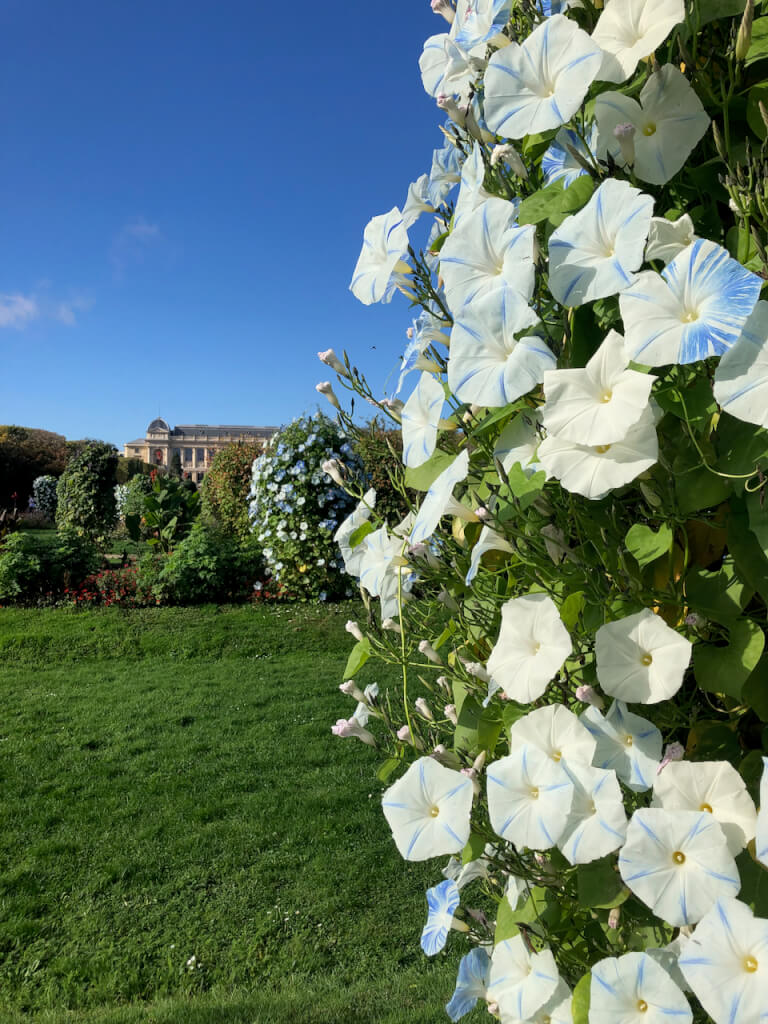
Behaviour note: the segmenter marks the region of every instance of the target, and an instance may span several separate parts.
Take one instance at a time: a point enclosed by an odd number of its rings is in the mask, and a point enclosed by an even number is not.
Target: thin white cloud
[[[51,317],[68,326],[74,326],[77,322],[77,315],[90,309],[93,305],[93,301],[83,297],[76,297],[66,301],[60,302],[53,308],[50,314]]]
[[[163,240],[159,224],[148,221],[143,217],[139,217],[122,226],[113,239],[110,249],[110,257],[116,276],[121,277],[130,265],[143,263],[147,248]]]
[[[33,297],[20,294],[1,294],[0,299],[0,328],[12,327],[19,329],[24,327],[28,323],[40,317],[41,313],[37,300]]]

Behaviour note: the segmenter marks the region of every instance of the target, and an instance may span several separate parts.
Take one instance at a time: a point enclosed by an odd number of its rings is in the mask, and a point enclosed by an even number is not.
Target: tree
[[[17,494],[17,505],[25,508],[36,477],[43,475],[59,476],[64,470],[67,459],[66,441],[64,436],[45,430],[4,424],[0,429],[0,507],[11,505],[11,495]]]
[[[250,488],[253,462],[261,453],[260,446],[238,442],[223,449],[216,454],[202,484],[202,505],[204,514],[215,520],[225,533],[243,540],[250,534],[248,507],[248,495]]]
[[[58,484],[58,504],[56,519],[58,527],[93,539],[106,536],[116,523],[116,504],[114,490],[116,481],[117,451],[113,445],[98,440],[86,444],[79,453],[71,458]]]

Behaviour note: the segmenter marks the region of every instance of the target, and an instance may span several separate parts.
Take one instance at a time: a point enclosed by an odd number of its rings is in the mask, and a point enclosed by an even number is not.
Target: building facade
[[[194,424],[190,425],[181,425],[171,428],[165,420],[158,418],[151,422],[144,437],[124,444],[124,454],[125,458],[139,458],[158,467],[170,468],[174,454],[178,452],[183,473],[196,482],[200,482],[217,452],[234,443],[241,442],[264,446],[277,431],[276,427],[213,425]]]

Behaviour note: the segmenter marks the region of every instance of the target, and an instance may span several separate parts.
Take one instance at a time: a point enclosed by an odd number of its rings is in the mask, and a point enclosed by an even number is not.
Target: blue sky
[[[134,0],[129,4],[89,0],[4,0],[0,14],[0,404],[0,421],[52,429],[72,438],[91,435],[121,444],[141,434],[158,411],[171,422],[279,424],[318,405],[314,384],[329,375],[317,361],[317,350],[346,348],[380,391],[396,367],[412,312],[401,295],[388,306],[362,307],[347,290],[368,218],[403,203],[409,182],[430,168],[432,150],[442,144],[438,112],[421,87],[417,61],[425,38],[446,26],[424,0],[294,6],[245,0]]]

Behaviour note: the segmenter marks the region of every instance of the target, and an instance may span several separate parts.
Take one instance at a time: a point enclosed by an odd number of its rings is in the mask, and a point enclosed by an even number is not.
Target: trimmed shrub
[[[251,533],[248,511],[248,496],[250,488],[253,463],[261,454],[261,446],[238,442],[216,453],[202,484],[202,510],[205,515],[215,520],[224,532],[240,539],[244,539]]]
[[[94,539],[108,535],[114,526],[117,518],[114,489],[117,453],[113,445],[95,440],[86,444],[80,452],[72,457],[58,483],[58,506],[56,516],[57,526],[61,529],[70,530],[82,536]]]
[[[256,544],[251,539],[243,546],[233,537],[214,526],[198,521],[187,538],[181,541],[167,557],[158,572],[153,592],[162,603],[189,604],[243,600],[252,594],[254,583],[262,572]]]

